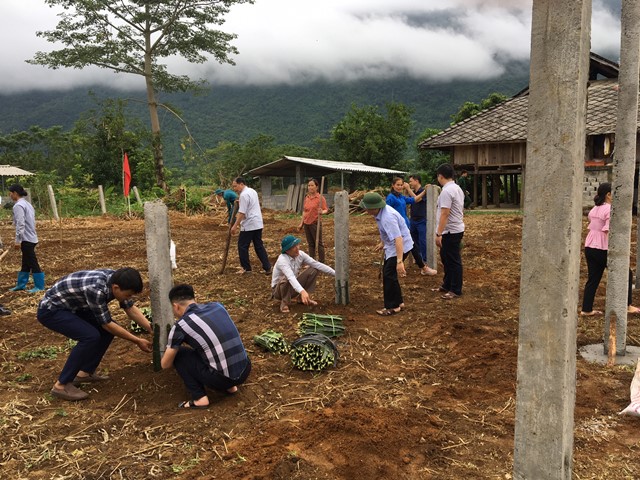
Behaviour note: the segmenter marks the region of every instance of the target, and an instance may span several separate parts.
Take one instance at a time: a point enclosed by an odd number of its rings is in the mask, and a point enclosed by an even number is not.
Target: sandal
[[[193,400],[188,400],[190,401],[184,401],[179,404],[177,408],[180,409],[208,409],[210,404],[206,405],[196,405]]]
[[[447,292],[441,296],[441,298],[447,300],[451,300],[456,298],[460,295],[458,295],[452,292]]]
[[[397,310],[385,308],[385,309],[380,310],[376,311],[377,314],[383,316],[390,316],[400,312],[402,310]]]
[[[636,314],[640,313],[640,308],[630,305],[629,304],[627,311],[628,314]]]
[[[442,287],[439,287],[435,288],[431,288],[430,291],[435,292],[442,292],[446,293],[449,291]]]
[[[580,311],[580,316],[590,316],[601,315],[604,313],[601,311],[597,310],[593,310],[589,312]]]
[[[290,313],[289,305],[283,302],[282,302],[280,306],[280,312],[283,313]]]

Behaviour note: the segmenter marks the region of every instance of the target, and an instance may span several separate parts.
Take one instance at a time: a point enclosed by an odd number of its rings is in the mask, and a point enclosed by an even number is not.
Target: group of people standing
[[[392,185],[392,191],[385,201],[379,194],[372,192],[365,194],[360,206],[376,219],[381,241],[375,248],[384,252],[383,267],[382,271],[384,308],[377,310],[378,314],[384,316],[394,315],[406,308],[398,278],[406,276],[405,260],[411,252],[422,275],[436,275],[436,271],[425,265],[426,255],[426,206],[424,200],[426,190],[422,189],[419,176],[413,175],[410,179],[413,185],[405,183],[402,178],[394,178]],[[464,232],[463,212],[464,208],[464,194],[458,185],[453,181],[454,171],[450,164],[443,164],[436,171],[438,183],[443,187],[438,199],[436,218],[436,244],[440,249],[440,256],[444,271],[444,275],[442,285],[431,290],[442,293],[441,299],[451,300],[461,295],[463,274],[460,246]],[[406,204],[410,204],[413,223],[408,220],[406,213]],[[425,242],[425,248],[421,249],[420,241]],[[404,190],[410,195],[402,195]],[[420,203],[422,208],[416,208]]]

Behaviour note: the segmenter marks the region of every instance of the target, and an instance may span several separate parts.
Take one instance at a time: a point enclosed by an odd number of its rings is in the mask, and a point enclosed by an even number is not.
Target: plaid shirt
[[[112,321],[108,306],[109,302],[115,299],[109,281],[114,271],[109,269],[92,270],[80,271],[67,275],[56,282],[45,294],[39,305],[39,309],[56,310],[69,310],[74,312],[81,310],[90,310],[100,324],[106,324]],[[134,305],[134,300],[127,300],[119,303],[121,308],[128,309]]]

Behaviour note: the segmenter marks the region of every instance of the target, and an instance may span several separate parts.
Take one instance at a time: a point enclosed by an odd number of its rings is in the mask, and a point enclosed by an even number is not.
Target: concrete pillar
[[[102,215],[105,215],[107,213],[105,199],[102,185],[98,185],[99,200],[100,204],[101,210]]]
[[[581,188],[584,169],[586,101],[590,46],[591,0],[564,2],[553,0],[533,0],[527,147],[527,164],[522,241],[522,258],[521,277],[513,479],[518,480],[571,479],[576,376],[576,338],[580,259],[581,255],[582,199]],[[550,205],[562,205],[562,208],[549,208]]]
[[[134,193],[137,202],[141,207],[143,204],[141,198],[138,191],[137,186],[133,186],[132,189]]]
[[[260,179],[261,192],[263,200],[266,198],[270,197],[272,194],[272,186],[271,177],[269,176],[261,176]]]
[[[168,332],[173,322],[173,316],[172,309],[168,294],[173,285],[170,255],[170,232],[168,210],[165,204],[160,199],[155,202],[144,202],[145,230],[149,279],[151,294],[151,307],[153,316],[154,338],[154,370],[160,370],[160,359],[166,348]]]
[[[640,64],[640,3],[635,0],[622,0],[621,47],[615,150],[612,187],[612,204],[610,224],[609,249],[607,260],[609,273],[607,283],[606,298],[604,342],[604,351],[608,353],[610,322],[616,322],[616,355],[626,355],[627,309],[627,295],[629,264],[629,254],[631,247],[632,209],[634,185],[628,180],[634,177],[635,168]]]
[[[441,188],[435,185],[431,185],[427,188],[426,195],[426,243],[427,253],[426,263],[429,267],[437,270],[438,260],[438,250],[436,245],[435,234],[437,226],[436,222],[437,202]]]
[[[335,284],[336,298],[335,303],[344,305],[349,304],[349,218],[349,201],[348,192],[344,191],[335,192],[334,199],[334,231],[335,253],[335,269],[336,273],[335,280]]]
[[[473,206],[476,207],[478,206],[478,176],[477,171],[476,171],[473,176]]]
[[[48,185],[47,187],[49,196],[50,203],[54,220],[59,221],[60,219],[58,212],[57,204],[56,201],[55,196],[52,185]]]

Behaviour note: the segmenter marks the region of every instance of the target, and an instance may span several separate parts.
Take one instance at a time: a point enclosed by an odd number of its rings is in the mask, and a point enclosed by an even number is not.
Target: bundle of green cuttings
[[[267,350],[273,353],[282,354],[289,353],[290,347],[281,333],[269,329],[261,334],[253,337],[254,343]]]
[[[342,317],[335,315],[326,315],[310,313],[304,313],[301,320],[298,324],[298,330],[300,334],[320,333],[329,337],[335,337],[343,335],[345,330]]]
[[[131,320],[129,330],[133,333],[144,333],[145,331],[143,328],[138,325],[135,321]],[[153,323],[152,316],[152,312],[150,307],[141,307],[140,310],[149,322]]]
[[[294,341],[291,345],[291,350],[290,352],[293,366],[304,371],[319,371],[331,366],[335,366],[338,359],[338,351],[336,346],[332,340],[327,336],[322,334],[307,334]]]

